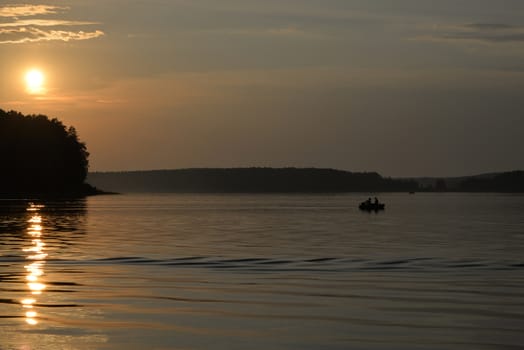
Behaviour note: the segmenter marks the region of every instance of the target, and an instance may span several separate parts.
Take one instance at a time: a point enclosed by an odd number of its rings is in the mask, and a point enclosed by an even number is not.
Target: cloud
[[[4,6],[0,6],[0,17],[22,17],[39,15],[54,14],[69,9],[68,7],[63,7],[47,5],[8,5]]]
[[[13,22],[5,23],[0,23],[0,28],[13,27],[39,26],[43,27],[56,26],[70,26],[89,25],[100,24],[95,22],[80,21],[58,20],[50,20],[32,19],[27,20],[21,20]]]
[[[0,29],[0,44],[16,44],[37,42],[46,41],[63,41],[67,42],[71,41],[92,39],[103,36],[103,32],[99,30],[88,32],[80,31],[76,32],[72,31],[54,30],[43,30],[33,27],[28,28],[24,27],[23,28],[11,29]]]
[[[267,30],[266,33],[269,35],[283,37],[304,37],[313,36],[313,35],[301,29],[291,26],[288,27],[276,28],[275,28]]]
[[[51,41],[62,41],[66,42],[73,41],[94,39],[106,34],[101,30],[91,30],[87,31],[83,30],[75,31],[57,29],[61,27],[86,26],[98,25],[98,22],[60,19],[48,19],[34,18],[19,20],[18,17],[33,17],[59,13],[68,10],[70,7],[65,7],[42,5],[8,5],[6,6],[0,6],[0,17],[9,18],[12,22],[0,22],[0,44],[18,44]]]
[[[432,35],[421,36],[414,38],[417,40],[447,42],[466,42],[489,43],[493,44],[502,43],[524,43],[524,27],[498,23],[472,23],[459,26],[449,26],[441,28],[437,28]]]
[[[224,29],[204,30],[200,30],[199,33],[204,34],[217,34],[237,36],[266,37],[293,39],[328,39],[329,37],[325,35],[311,31],[307,31],[293,26],[287,26],[283,27],[266,28],[244,29]]]
[[[506,24],[492,23],[470,23],[472,24],[467,24],[462,27],[469,28],[470,28],[474,30],[505,30],[513,28],[514,27]]]

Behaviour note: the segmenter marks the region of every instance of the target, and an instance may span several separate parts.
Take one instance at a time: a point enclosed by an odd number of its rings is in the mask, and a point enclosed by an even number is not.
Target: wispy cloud
[[[315,36],[314,34],[306,32],[306,31],[293,26],[289,26],[287,27],[275,28],[266,30],[265,33],[269,35],[283,37],[311,37]]]
[[[27,20],[19,20],[14,22],[4,23],[0,23],[0,28],[15,27],[40,26],[38,27],[62,26],[70,26],[89,25],[100,24],[96,22],[81,21],[59,20],[53,20],[31,19]]]
[[[8,5],[4,6],[0,6],[0,17],[22,17],[39,15],[54,14],[69,9],[68,7],[64,7],[47,5]]]
[[[11,21],[0,23],[0,44],[18,44],[51,41],[62,41],[67,42],[72,41],[93,39],[106,35],[102,30],[91,30],[87,31],[83,30],[75,31],[65,27],[66,31],[58,28],[60,27],[89,26],[100,24],[96,22],[61,19],[51,19],[33,18],[20,20],[18,17],[34,17],[60,13],[68,10],[69,8],[65,7],[42,5],[8,5],[4,6],[0,6],[0,18],[9,18]]]
[[[284,27],[264,28],[257,28],[251,29],[247,28],[237,29],[225,29],[203,30],[198,32],[202,34],[218,34],[238,36],[267,37],[294,39],[327,39],[328,36],[315,32],[302,29],[295,26],[282,26]]]
[[[42,30],[34,27],[24,28],[10,29],[0,29],[0,44],[16,44],[37,42],[44,41],[65,41],[65,42],[77,40],[84,40],[93,39],[105,35],[102,31],[98,30],[89,32],[79,31],[47,30]]]
[[[435,29],[432,34],[428,35],[419,36],[414,39],[418,40],[448,42],[466,42],[489,43],[493,44],[502,43],[524,43],[524,27],[498,23],[471,23],[458,26],[449,26]]]

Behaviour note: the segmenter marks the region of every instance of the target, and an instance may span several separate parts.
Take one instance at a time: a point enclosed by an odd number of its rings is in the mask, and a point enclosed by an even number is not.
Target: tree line
[[[111,191],[124,192],[223,193],[321,193],[415,191],[419,185],[414,181],[385,178],[374,172],[351,172],[333,169],[305,168],[200,168],[198,169],[185,169],[127,172],[95,173],[89,174],[89,181],[97,186]]]
[[[81,142],[74,127],[66,127],[62,122],[55,118],[51,119],[44,115],[27,115],[14,111],[5,111],[0,109],[0,165],[2,170],[0,174],[0,194],[56,194],[79,193],[85,191],[88,187],[84,182],[87,175],[89,163],[88,159],[89,155],[85,143]]]

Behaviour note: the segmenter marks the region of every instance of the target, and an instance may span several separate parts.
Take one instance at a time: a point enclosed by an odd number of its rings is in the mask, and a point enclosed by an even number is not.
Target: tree
[[[443,179],[437,179],[435,183],[435,190],[439,192],[443,192],[447,191],[447,185],[445,180]]]
[[[43,115],[26,115],[13,111],[6,112],[0,109],[0,193],[63,193],[79,191],[84,185],[88,169],[88,153],[86,145],[79,140],[76,130],[72,127],[67,128],[57,119],[51,119]]]

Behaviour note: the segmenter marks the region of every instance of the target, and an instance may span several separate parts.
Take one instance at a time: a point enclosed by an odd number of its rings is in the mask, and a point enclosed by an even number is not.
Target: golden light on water
[[[38,315],[36,311],[27,311],[25,315],[26,317],[26,323],[28,323],[30,325],[34,325],[38,324],[38,321],[36,319],[36,318]]]
[[[37,215],[36,215],[32,217],[31,217],[28,222],[31,223],[40,224],[42,221],[41,217]]]
[[[25,268],[29,273],[28,277],[29,276],[34,276],[38,277],[43,275],[43,269],[42,271],[43,263],[44,262],[35,262],[31,264],[25,266]]]
[[[26,252],[32,252],[41,253],[45,244],[39,239],[35,239],[31,241],[35,245],[29,248],[24,248],[23,251]]]
[[[36,224],[29,226],[28,232],[31,234],[38,234],[42,229],[41,225]]]
[[[32,318],[26,318],[26,323],[28,323],[30,325],[37,325],[38,323],[38,321],[36,319]]]
[[[34,260],[42,260],[46,258],[47,256],[47,254],[45,253],[38,253],[40,254],[36,254],[28,256],[27,259]]]
[[[27,209],[26,210],[26,211],[31,212],[36,212],[43,208],[44,206],[45,205],[40,205],[31,203]],[[34,219],[36,220],[40,219],[41,221],[41,217],[39,215],[35,215],[36,218]],[[29,222],[31,222],[30,220]]]
[[[42,289],[43,291],[46,287],[45,284],[42,283],[30,282],[28,285],[32,293],[33,294],[37,295],[42,293]]]
[[[24,308],[28,308],[29,309],[33,308],[33,304],[37,301],[34,299],[28,298],[21,300],[21,304],[22,304]]]
[[[45,77],[42,71],[35,69],[31,69],[25,73],[24,79],[25,79],[27,93],[32,94],[45,94],[44,82],[45,84]]]
[[[26,276],[28,290],[32,296],[41,295],[46,288],[46,286],[41,279],[44,274],[44,270],[45,260],[47,256],[45,252],[45,243],[42,238],[42,218],[37,212],[44,207],[40,205],[30,204],[26,211],[33,213],[28,222],[30,224],[27,229],[27,234],[30,238],[31,245],[22,248],[23,252],[27,254],[25,259],[32,262],[24,266],[27,273]],[[27,310],[25,313],[25,320],[27,324],[33,326],[38,324],[37,313],[34,309],[34,304],[38,301],[34,298],[30,297],[24,299],[20,302],[23,308]]]
[[[29,311],[27,312],[26,313],[26,317],[33,318],[37,316],[37,312],[33,311]]]

